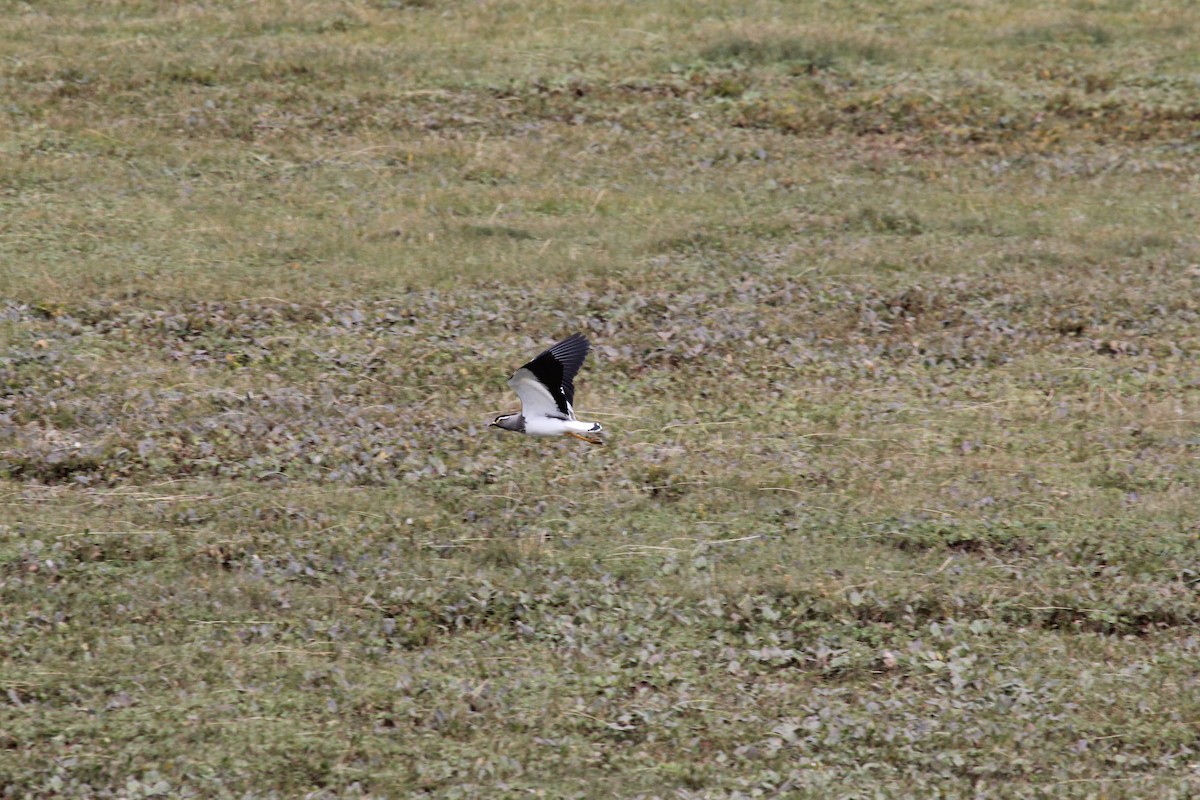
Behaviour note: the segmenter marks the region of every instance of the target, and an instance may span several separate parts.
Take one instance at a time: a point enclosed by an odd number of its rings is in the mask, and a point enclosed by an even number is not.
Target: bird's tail
[[[573,420],[567,423],[570,435],[597,445],[604,444],[606,435],[602,426],[598,423]]]

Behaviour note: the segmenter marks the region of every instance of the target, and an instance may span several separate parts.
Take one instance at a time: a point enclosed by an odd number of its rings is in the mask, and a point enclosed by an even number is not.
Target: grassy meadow
[[[1070,2],[552,2],[537,0],[0,3],[0,798],[1185,798],[1200,795],[1200,23],[1193,3],[1074,0]],[[579,329],[597,346],[577,381],[579,414],[610,429],[609,445],[528,440],[486,429],[490,416],[515,408],[505,377],[548,343]]]

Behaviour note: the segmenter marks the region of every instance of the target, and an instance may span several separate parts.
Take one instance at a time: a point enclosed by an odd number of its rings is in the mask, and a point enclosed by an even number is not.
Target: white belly
[[[596,423],[573,420],[565,420],[542,416],[525,421],[525,434],[537,437],[551,437],[564,435],[570,432],[579,433],[597,433],[601,430]]]
[[[578,424],[572,421],[562,420],[546,417],[525,420],[525,431],[526,435],[538,437],[550,437],[562,435]]]

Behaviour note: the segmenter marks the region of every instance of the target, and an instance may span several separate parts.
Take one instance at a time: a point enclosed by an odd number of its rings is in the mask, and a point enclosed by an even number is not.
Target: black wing
[[[565,415],[570,415],[569,405],[573,404],[574,394],[573,380],[581,367],[590,349],[590,342],[582,333],[575,333],[549,348],[523,367],[528,370],[545,386],[552,396],[559,410]]]

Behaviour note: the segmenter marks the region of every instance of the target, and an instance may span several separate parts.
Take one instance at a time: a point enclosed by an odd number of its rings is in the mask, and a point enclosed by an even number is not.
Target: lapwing
[[[572,406],[574,395],[573,380],[583,363],[590,349],[590,343],[582,333],[575,333],[554,345],[514,372],[507,382],[517,393],[521,402],[521,412],[497,416],[489,426],[537,437],[571,436],[597,445],[604,443],[602,426],[598,423],[577,421]]]

